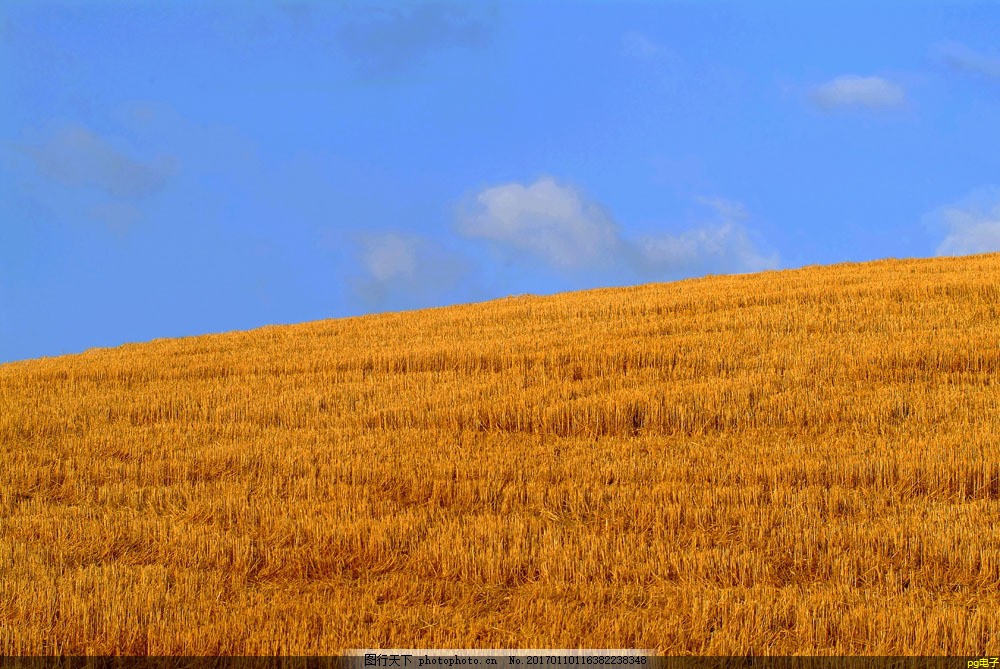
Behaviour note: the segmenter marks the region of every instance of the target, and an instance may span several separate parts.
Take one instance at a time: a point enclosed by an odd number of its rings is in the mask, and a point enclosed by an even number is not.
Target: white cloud
[[[415,244],[413,240],[407,239],[393,232],[364,238],[361,243],[364,249],[361,257],[364,265],[373,278],[379,281],[386,281],[396,278],[412,279],[417,269]]]
[[[931,214],[931,222],[938,227],[945,227],[946,235],[936,249],[937,255],[952,256],[996,252],[1000,251],[1000,188],[986,188],[972,193],[960,202],[943,208]]]
[[[906,96],[903,88],[882,78],[873,76],[868,77],[849,75],[844,75],[813,88],[811,92],[811,99],[818,106],[827,110],[843,107],[861,107],[871,109],[881,109],[900,106],[906,102]]]
[[[956,70],[978,75],[993,79],[1000,79],[1000,55],[985,54],[973,50],[962,44],[954,42],[939,44],[935,50],[939,58],[947,65]]]
[[[477,196],[478,211],[459,215],[459,231],[468,236],[486,239],[511,252],[527,254],[559,270],[595,269],[612,266],[624,267],[645,277],[697,272],[750,272],[777,267],[779,257],[761,253],[741,223],[749,216],[741,204],[717,198],[699,198],[699,202],[713,209],[715,220],[706,221],[678,234],[656,234],[633,240],[625,237],[608,211],[573,188],[561,185],[548,176],[528,186],[514,183],[488,188]]]
[[[643,258],[652,271],[658,270],[674,272],[682,271],[755,272],[778,267],[778,258],[776,254],[766,256],[760,253],[741,227],[729,222],[722,224],[693,229],[676,236],[665,235],[641,240],[640,247]]]
[[[355,293],[369,304],[384,304],[388,301],[396,301],[398,306],[410,305],[414,299],[419,303],[437,297],[440,293],[456,286],[469,269],[459,254],[444,249],[421,236],[396,232],[358,234],[355,240],[360,249],[359,259],[364,270],[364,276],[357,277],[353,282]]]
[[[530,253],[555,267],[566,269],[580,268],[599,264],[618,253],[619,238],[616,224],[601,206],[586,199],[572,187],[559,185],[552,178],[544,177],[529,186],[512,183],[485,189],[476,198],[475,211],[460,214],[458,229],[467,236],[487,239],[509,248]]]
[[[750,238],[749,233],[740,223],[750,217],[742,204],[718,198],[698,197],[698,201],[714,210],[717,220],[704,222],[699,226],[675,235],[666,234],[642,238],[637,245],[641,260],[647,272],[661,273],[694,272],[754,272],[777,268],[779,264],[779,256],[775,253],[764,255]]]

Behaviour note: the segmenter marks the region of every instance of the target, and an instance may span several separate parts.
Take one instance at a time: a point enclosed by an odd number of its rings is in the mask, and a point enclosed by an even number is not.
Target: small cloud
[[[698,197],[697,201],[713,210],[716,215],[716,221],[707,221],[698,226],[676,235],[661,235],[642,238],[636,245],[639,261],[645,273],[688,273],[711,272],[721,273],[742,272],[754,272],[778,268],[780,259],[776,253],[764,254],[759,250],[742,223],[750,217],[743,204],[719,198]]]
[[[551,177],[544,177],[527,186],[511,183],[485,189],[476,196],[472,211],[461,212],[457,228],[463,235],[489,240],[503,247],[531,254],[558,269],[578,269],[601,264],[618,250],[619,239],[616,225],[608,213],[599,205],[586,199],[572,187],[560,185]]]
[[[40,173],[49,178],[69,186],[85,186],[94,187],[118,198],[141,198],[161,189],[175,170],[174,161],[168,157],[160,157],[152,161],[142,161],[131,157],[114,146],[109,140],[80,124],[70,123],[57,128],[41,143],[19,147],[31,157]]]
[[[623,52],[630,57],[641,60],[652,60],[669,53],[669,50],[648,37],[638,32],[633,31],[626,34],[623,39]]]
[[[699,196],[696,201],[711,208],[720,216],[728,221],[735,222],[742,222],[750,217],[745,207],[740,203],[727,200],[720,198],[711,198]]]
[[[454,287],[469,270],[457,254],[449,253],[426,238],[416,235],[397,232],[363,233],[354,238],[360,249],[359,259],[364,271],[364,276],[356,278],[353,283],[356,294],[370,304],[383,304],[390,300],[421,298],[425,300]]]
[[[161,155],[148,159],[137,157],[134,151],[123,148],[121,139],[105,136],[77,122],[62,122],[50,125],[41,132],[27,132],[24,140],[10,145],[14,155],[24,156],[16,168],[20,178],[26,178],[25,189],[34,192],[40,185],[44,191],[55,188],[55,195],[47,194],[40,203],[47,209],[64,209],[75,220],[82,215],[101,222],[114,232],[125,235],[142,216],[141,203],[164,188],[176,172],[176,160],[170,155]]]
[[[676,236],[665,235],[641,240],[638,247],[647,272],[662,273],[686,273],[709,272],[725,273],[742,272],[757,272],[778,267],[779,261],[777,254],[765,255],[759,252],[742,227],[730,222],[688,230]]]
[[[742,204],[718,198],[699,198],[699,202],[713,210],[716,218],[676,235],[664,234],[648,236],[633,240],[624,235],[608,210],[587,198],[579,190],[557,183],[552,177],[544,177],[529,185],[513,183],[485,189],[475,199],[476,208],[459,213],[458,228],[464,235],[488,240],[512,254],[523,254],[563,271],[613,267],[624,268],[644,277],[674,275],[695,272],[750,272],[777,267],[778,255],[761,253],[742,224],[749,216]]]
[[[946,42],[936,46],[934,50],[937,57],[952,70],[984,77],[990,79],[1000,79],[1000,55],[977,52],[962,44],[955,42]]]
[[[489,19],[473,12],[471,4],[451,2],[427,2],[410,4],[366,5],[354,8],[337,32],[337,44],[354,63],[360,74],[367,76],[380,76],[396,74],[416,66],[433,52],[455,47],[470,48],[485,45],[491,37],[493,26]]]
[[[416,253],[414,240],[405,238],[398,234],[390,233],[386,234],[369,236],[361,242],[364,249],[361,258],[367,270],[375,280],[383,282],[398,278],[407,279],[412,279],[417,269]]]
[[[858,107],[870,109],[884,109],[903,105],[907,99],[903,88],[882,78],[873,76],[868,77],[848,75],[836,78],[812,89],[810,97],[814,104],[825,110],[830,110],[843,107]]]
[[[954,256],[996,252],[1000,251],[1000,187],[979,189],[971,194],[958,203],[939,209],[926,217],[926,222],[933,228],[946,230],[945,236],[936,249],[937,256]]]

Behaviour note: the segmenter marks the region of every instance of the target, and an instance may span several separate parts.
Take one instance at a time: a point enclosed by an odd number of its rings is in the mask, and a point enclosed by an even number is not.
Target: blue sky
[[[59,2],[6,0],[0,14],[0,362],[55,355],[131,342],[497,298],[878,258],[1000,252],[1000,3],[444,2]]]

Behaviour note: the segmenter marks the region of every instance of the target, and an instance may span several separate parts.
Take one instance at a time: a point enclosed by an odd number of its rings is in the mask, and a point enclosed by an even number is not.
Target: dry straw
[[[696,280],[365,317],[145,344],[0,366],[0,654],[327,654],[359,647],[650,648],[669,654],[996,654],[1000,640],[1000,254],[961,258],[879,262]]]

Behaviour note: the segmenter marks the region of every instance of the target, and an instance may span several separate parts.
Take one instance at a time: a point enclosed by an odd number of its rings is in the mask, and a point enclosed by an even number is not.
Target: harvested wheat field
[[[0,366],[0,652],[7,654],[332,654],[348,648],[650,648],[664,654],[975,654],[1000,649],[1000,254],[877,262],[692,280],[344,319],[134,345]]]

